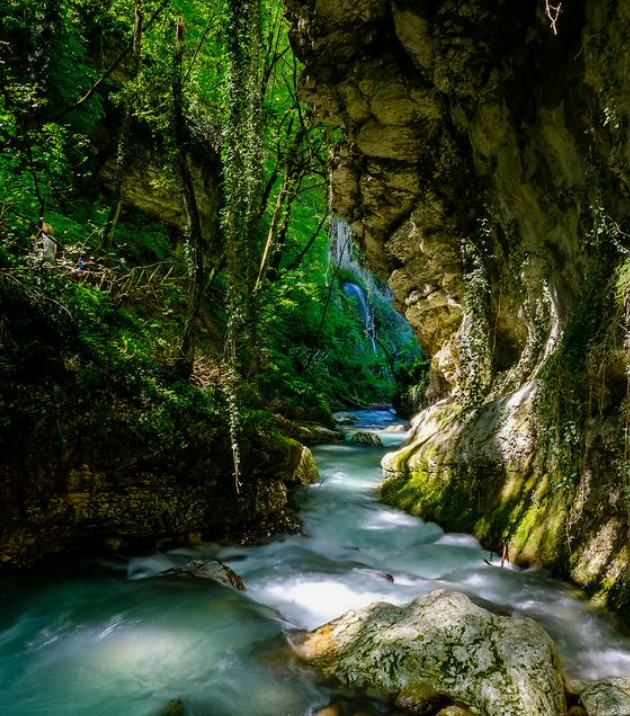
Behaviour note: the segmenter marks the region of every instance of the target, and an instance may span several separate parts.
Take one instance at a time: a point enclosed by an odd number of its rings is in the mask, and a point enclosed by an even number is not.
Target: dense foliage
[[[414,357],[414,343],[381,294],[371,296],[379,342],[373,347],[357,307],[344,295],[339,267],[331,263],[327,230],[328,161],[337,137],[318,124],[298,100],[299,64],[290,47],[282,4],[274,0],[253,0],[241,3],[170,0],[11,0],[0,18],[1,79],[0,112],[0,380],[5,434],[18,429],[28,436],[58,434],[63,445],[112,422],[130,422],[137,437],[145,425],[168,450],[175,440],[184,445],[201,424],[226,438],[231,423],[233,445],[262,408],[294,419],[327,421],[331,407],[390,400],[400,366]],[[69,425],[57,431],[54,421]]]

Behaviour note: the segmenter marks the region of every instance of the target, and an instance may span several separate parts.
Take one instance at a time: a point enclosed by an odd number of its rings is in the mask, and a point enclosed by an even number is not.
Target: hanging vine
[[[240,492],[241,478],[239,384],[251,365],[251,342],[246,339],[252,331],[250,294],[252,286],[253,261],[257,200],[262,190],[261,107],[262,102],[260,77],[262,38],[262,17],[261,0],[244,0],[238,3],[227,2],[224,10],[227,24],[226,47],[228,62],[227,80],[225,89],[228,112],[222,155],[224,174],[225,207],[223,217],[226,256],[228,321],[224,355],[231,444],[233,458],[235,489]]]

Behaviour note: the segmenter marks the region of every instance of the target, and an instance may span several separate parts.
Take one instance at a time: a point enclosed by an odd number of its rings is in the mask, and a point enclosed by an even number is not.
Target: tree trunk
[[[124,101],[123,118],[118,137],[117,149],[110,210],[104,231],[102,247],[105,252],[109,252],[114,244],[115,233],[122,208],[122,191],[127,159],[127,154],[134,108],[134,101],[128,97]],[[133,72],[131,82],[140,74],[142,59],[141,51],[142,47],[143,17],[142,0],[135,0],[135,12],[133,50]]]
[[[183,80],[182,67],[184,50],[183,45],[185,29],[184,21],[181,17],[177,23],[173,78],[173,138],[177,153],[177,162],[187,216],[187,235],[191,256],[191,265],[190,284],[187,301],[187,314],[178,363],[178,371],[187,377],[191,375],[196,351],[199,316],[205,285],[205,269],[202,224],[186,145],[183,106]],[[211,189],[218,191],[218,186]]]

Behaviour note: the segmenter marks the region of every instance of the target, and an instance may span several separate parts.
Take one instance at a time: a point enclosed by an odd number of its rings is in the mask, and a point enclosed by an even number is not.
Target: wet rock
[[[399,425],[392,425],[385,428],[385,432],[394,433],[401,433],[406,432],[410,429],[406,426],[401,424]]]
[[[382,446],[383,444],[379,435],[375,433],[368,431],[359,431],[351,436],[350,442],[357,444],[367,445],[372,446]]]
[[[429,683],[425,681],[415,681],[405,686],[401,691],[396,698],[396,705],[403,710],[416,716],[429,716],[435,712],[439,707],[441,701],[440,696],[434,687]]]
[[[485,714],[508,716],[566,716],[566,706],[563,677],[556,646],[544,630],[531,619],[519,616],[507,617],[496,616],[472,603],[464,594],[438,590],[401,607],[379,603],[351,612],[303,637],[295,648],[301,658],[318,668],[323,674],[355,687],[377,689],[393,700],[405,696],[405,709],[414,714],[413,693],[404,690],[411,684],[423,681],[436,692],[449,694],[453,699],[468,703]],[[417,708],[424,708],[419,697]]]
[[[233,588],[239,591],[246,591],[246,587],[241,577],[228,567],[220,562],[213,560],[191,560],[183,565],[166,570],[159,575],[160,576],[179,578],[192,578],[210,580]]]
[[[580,699],[587,716],[628,716],[630,712],[630,678],[611,678],[598,681],[588,685],[580,692]]]
[[[439,711],[435,716],[475,716],[474,712],[462,706],[458,705],[451,705]]]

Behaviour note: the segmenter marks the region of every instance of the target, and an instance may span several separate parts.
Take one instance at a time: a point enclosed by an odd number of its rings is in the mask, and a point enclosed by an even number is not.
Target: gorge
[[[0,11],[0,709],[9,716],[277,716],[630,716],[630,409],[628,380],[630,360],[630,6],[622,0],[245,0],[13,0]]]
[[[621,610],[628,601],[627,403],[628,109],[627,41],[630,17],[625,2],[564,2],[554,34],[542,3],[366,1],[290,3],[297,49],[306,64],[301,93],[322,118],[347,132],[348,141],[339,152],[332,178],[333,206],[348,221],[372,268],[390,287],[432,361],[425,410],[417,417],[411,443],[385,462],[384,500],[456,529],[471,530],[495,550],[507,542],[513,559],[554,566]]]

